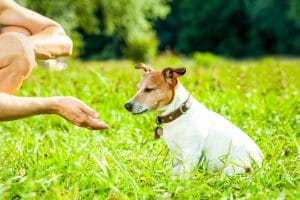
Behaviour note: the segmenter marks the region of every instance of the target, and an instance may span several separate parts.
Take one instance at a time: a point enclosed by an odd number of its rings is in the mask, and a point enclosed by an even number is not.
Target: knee
[[[31,72],[35,64],[35,60],[30,56],[23,54],[22,55],[18,54],[19,55],[15,55],[15,57],[11,65],[14,69],[13,71],[20,75],[21,76],[27,78],[28,76]]]
[[[12,45],[9,49],[11,52],[9,58],[10,56],[10,65],[13,69],[14,67],[14,72],[19,74],[22,76],[27,77],[31,72],[35,64],[35,58],[33,46],[31,42],[28,37],[22,34],[18,33],[14,33],[10,32],[12,33],[8,33],[2,34],[9,40],[9,44]]]

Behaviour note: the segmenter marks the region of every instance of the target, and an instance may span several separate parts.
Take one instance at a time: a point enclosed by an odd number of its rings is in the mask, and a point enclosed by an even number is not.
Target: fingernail
[[[95,118],[99,118],[99,114],[95,112],[94,115]]]
[[[108,125],[106,123],[102,122],[100,123],[105,127],[103,128],[108,128]]]
[[[104,123],[104,127],[106,128],[110,128],[109,127],[108,125]]]

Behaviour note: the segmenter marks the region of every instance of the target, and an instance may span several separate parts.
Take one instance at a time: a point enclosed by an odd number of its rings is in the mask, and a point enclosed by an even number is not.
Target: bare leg
[[[0,35],[0,91],[5,93],[14,94],[19,88],[22,84],[25,79],[29,76],[35,63],[35,59],[33,47],[28,37],[22,34],[14,32],[6,33]]]

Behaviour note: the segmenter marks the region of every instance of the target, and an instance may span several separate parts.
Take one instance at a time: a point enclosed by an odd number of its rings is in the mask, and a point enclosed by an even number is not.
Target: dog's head
[[[185,68],[171,68],[169,67],[162,70],[154,70],[150,67],[142,63],[134,67],[137,69],[144,69],[144,76],[140,83],[138,84],[137,93],[125,104],[125,108],[130,112],[134,114],[139,114],[143,113],[147,111],[159,109],[171,103],[175,94],[175,90],[178,84],[178,77],[179,77],[185,74],[186,70]]]

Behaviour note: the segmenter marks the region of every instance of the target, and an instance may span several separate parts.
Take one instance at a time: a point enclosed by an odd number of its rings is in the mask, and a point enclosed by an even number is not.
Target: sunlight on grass
[[[153,199],[162,198],[167,192],[175,199],[228,199],[233,198],[256,199],[274,199],[278,198],[295,199],[300,196],[299,182],[300,176],[300,151],[299,147],[300,127],[299,101],[300,75],[300,59],[268,58],[244,61],[222,60],[220,65],[213,61],[211,56],[202,62],[167,55],[157,58],[152,64],[156,68],[167,66],[187,66],[188,72],[181,80],[183,84],[196,98],[210,109],[220,113],[242,129],[255,140],[264,153],[265,158],[262,169],[255,169],[252,173],[228,177],[221,176],[220,173],[211,174],[199,168],[188,180],[170,180],[172,160],[163,141],[153,139],[155,113],[134,116],[124,110],[123,105],[136,92],[136,86],[142,75],[139,70],[134,70],[135,63],[126,60],[120,61],[86,62],[70,61],[67,71],[51,71],[37,67],[17,95],[24,96],[45,96],[68,95],[78,97],[100,112],[102,120],[108,123],[110,129],[103,131],[92,131],[76,128],[57,116],[39,116],[0,124],[0,199],[91,199],[95,197],[99,199]]]

